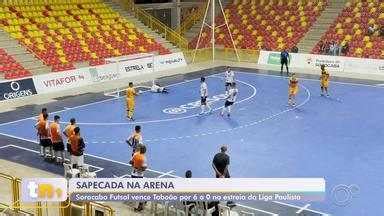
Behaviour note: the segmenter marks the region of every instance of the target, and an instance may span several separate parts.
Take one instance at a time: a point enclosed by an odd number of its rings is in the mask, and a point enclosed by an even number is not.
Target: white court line
[[[63,112],[70,110],[86,107],[92,105],[108,102],[114,100],[120,99],[120,98],[124,96],[119,96],[121,97],[116,97],[103,100],[86,104],[81,105],[72,107],[70,108],[60,110],[53,112],[48,112],[51,114],[55,114]],[[33,116],[31,117],[25,118],[0,124],[0,126],[11,124],[30,119],[36,119],[37,116]],[[164,86],[165,87],[169,87],[178,85],[194,81],[199,79],[201,78],[197,78],[189,80],[184,80],[184,81],[168,85]],[[146,90],[142,92],[147,92],[150,90]],[[214,75],[209,75],[211,76],[206,76],[209,77]]]
[[[118,161],[106,158],[103,157],[85,153],[84,155],[85,155],[96,158],[107,161],[123,165],[130,166],[131,166],[131,164]],[[1,135],[17,139],[21,140],[38,144],[39,143],[35,140],[26,139],[21,137],[11,135],[2,133],[0,133],[0,135]],[[163,174],[163,172],[158,171],[149,169],[145,169],[147,170],[158,174]],[[170,174],[168,175],[175,178],[179,178],[180,177]],[[18,146],[19,147],[22,149],[28,150],[27,149],[29,148],[26,148]],[[39,152],[34,150],[28,149],[31,151],[33,151],[39,153]],[[13,144],[12,146],[14,146]]]
[[[373,84],[369,84],[351,83],[347,82],[335,81],[330,80],[331,83],[335,83],[344,85],[361,86],[377,88],[383,88],[383,86],[378,86],[381,84],[377,85]],[[286,79],[289,77],[278,76],[280,75],[267,74],[251,72],[240,71],[236,71],[236,73],[251,74],[253,74],[263,76],[273,77]],[[299,79],[304,80],[318,82],[320,81],[318,79],[302,78],[298,77]],[[309,75],[311,75],[310,73]],[[313,73],[312,75],[314,75]]]
[[[120,96],[120,97],[106,99],[106,100],[99,101],[86,104],[73,107],[69,108],[70,109],[65,109],[53,112],[50,113],[52,114],[60,113],[62,112],[75,109],[84,107],[92,105],[106,102],[119,99],[120,98],[124,96]],[[250,72],[239,71],[235,71],[235,73],[250,74],[252,74],[258,76],[265,76],[274,77],[282,79],[287,79],[287,77],[280,76],[278,75],[266,74]],[[344,82],[336,81],[329,81],[332,83],[336,83],[346,85],[350,85],[363,86],[377,88],[383,88],[382,86],[365,84],[353,83]],[[31,117],[25,118],[13,121],[2,123],[0,125],[1,126],[19,122],[22,121],[30,119],[34,119],[38,116],[33,116]],[[196,80],[200,79],[201,78],[197,78],[195,79],[187,80],[165,86],[163,87],[168,87],[177,85],[190,82]],[[299,79],[305,80],[319,82],[317,79],[301,78]],[[221,73],[211,75],[206,77],[216,76],[214,75],[222,74],[222,72],[219,72]],[[268,70],[263,70],[266,71]],[[145,92],[147,91],[142,91]]]
[[[102,157],[89,154],[84,154],[86,155],[103,160],[119,164],[128,166],[132,166],[130,164],[114,160]],[[39,143],[34,140],[31,140],[20,137],[15,136],[6,134],[0,133],[0,135],[6,136],[17,139],[30,142],[37,143]],[[241,205],[242,207],[257,211],[263,212],[269,214],[277,216],[277,214],[272,213],[262,210],[247,206],[243,205]],[[39,152],[34,150],[19,146],[15,145],[9,145],[7,146],[11,146],[29,151],[37,153],[39,153]],[[300,209],[301,207],[283,203],[281,202],[274,201],[274,202],[279,204],[288,206]],[[321,214],[325,216],[330,215],[328,214],[309,209],[306,209],[306,211],[310,211],[312,212]],[[146,169],[149,171],[160,174],[164,174],[164,172],[154,170],[150,169]],[[181,177],[171,174],[166,174],[169,176],[175,178],[181,178]],[[126,176],[130,174],[126,174],[122,176],[120,176],[120,178]],[[237,205],[241,206],[238,204],[237,204]]]
[[[23,147],[15,145],[8,145],[6,146],[0,147],[0,149],[2,149],[6,147],[12,147],[20,149],[34,153],[38,154],[41,152],[34,150]],[[104,168],[88,164],[85,165],[89,165],[87,166],[92,167],[96,169],[96,171],[93,171],[96,173],[101,171],[105,169]]]
[[[12,145],[6,145],[1,147],[0,148],[1,149],[6,148]]]
[[[281,205],[288,206],[294,208],[301,209],[302,207],[290,204],[277,201],[273,201],[273,202]],[[312,210],[308,208],[306,209],[305,210],[305,211],[309,211],[315,213],[320,214],[324,216],[329,216],[331,215],[323,212]]]
[[[81,125],[87,125],[104,126],[123,125],[145,124],[150,123],[156,123],[181,120],[197,117],[201,115],[197,114],[194,114],[194,115],[185,116],[183,117],[173,118],[154,120],[143,121],[125,122],[106,123],[102,122],[76,122],[76,124]],[[236,81],[252,88],[253,92],[250,96],[239,101],[235,102],[235,104],[238,104],[249,100],[256,96],[257,92],[257,88],[252,85],[246,82],[240,81],[241,80],[236,80]],[[223,108],[223,105],[212,110],[213,112],[219,110]],[[220,78],[222,77],[214,76],[216,75],[212,75],[209,77]],[[68,124],[69,122],[62,121],[61,123]]]
[[[229,132],[235,130],[241,129],[253,126],[262,123],[266,121],[277,117],[286,113],[297,109],[302,106],[303,106],[310,100],[311,96],[309,89],[305,87],[306,86],[299,84],[303,87],[307,93],[307,98],[300,104],[294,107],[289,108],[274,114],[252,122],[242,125],[237,126],[233,128],[225,129],[214,131],[208,131],[204,133],[188,135],[186,136],[181,136],[177,137],[177,138],[178,139],[188,138],[197,137],[203,136],[209,134],[216,134]],[[176,137],[167,137],[159,139],[162,141],[171,140],[175,140],[176,138]],[[143,140],[146,142],[154,142],[154,140],[146,139],[148,140]]]
[[[127,177],[132,175],[130,174],[125,174],[119,177],[117,178],[122,178]]]
[[[300,213],[308,208],[311,204],[307,204],[305,205],[296,212],[296,214],[300,214]]]
[[[156,177],[157,178],[161,178],[165,176],[169,176],[167,175],[171,174],[175,172],[175,170],[171,170],[171,171],[165,173],[161,175]]]
[[[236,203],[237,206],[249,209],[263,213],[268,214],[275,216],[278,216],[278,214],[277,214],[263,210],[247,206],[246,206]]]
[[[128,166],[132,166],[129,164],[98,156],[89,154],[84,154],[95,158],[96,158],[111,162]],[[111,98],[109,99],[108,99],[83,105],[73,107],[70,109],[75,109],[105,102],[115,100],[120,98]],[[275,77],[282,79],[286,79],[286,77],[284,77],[276,75],[262,74],[258,73],[246,72],[236,71],[236,73],[240,73],[257,75]],[[38,143],[34,140],[30,140],[8,134],[0,133],[0,135],[8,136],[9,137],[26,141],[36,143]],[[337,82],[331,81],[331,82],[349,85],[358,85],[372,87],[377,87],[379,86],[367,85],[363,84],[349,83]],[[3,123],[1,124],[0,125],[1,126],[18,122],[23,121],[28,119],[32,119],[35,117],[31,117],[27,118],[21,119],[15,121]],[[166,86],[164,87],[167,87],[177,85],[184,83],[190,82],[194,80],[200,79],[201,78],[197,78],[195,79],[188,80]],[[301,207],[288,204],[282,202],[274,201],[276,203],[300,209]],[[318,213],[324,215],[330,215],[328,214],[317,211],[308,209],[306,210],[311,212]],[[149,169],[146,170],[151,171],[160,174],[164,174],[161,172]],[[296,107],[288,110],[283,111],[284,113],[291,110],[298,108],[300,105]],[[68,110],[64,110],[66,109],[54,112],[51,113],[58,113],[63,112]],[[180,178],[181,177],[170,174],[169,176],[176,178]],[[318,82],[318,80],[314,79],[304,79],[302,80],[307,80],[314,81]],[[251,207],[244,206],[242,207],[247,208],[255,210],[255,209]],[[272,116],[275,117],[276,115]],[[213,76],[215,75],[210,75]]]

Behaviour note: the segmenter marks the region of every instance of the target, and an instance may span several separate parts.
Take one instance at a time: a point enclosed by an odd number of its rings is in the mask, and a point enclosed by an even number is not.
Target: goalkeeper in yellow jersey
[[[127,118],[132,121],[134,121],[133,117],[134,113],[135,105],[135,96],[137,96],[138,95],[135,90],[132,82],[130,82],[128,87],[126,91],[126,98],[127,114]]]

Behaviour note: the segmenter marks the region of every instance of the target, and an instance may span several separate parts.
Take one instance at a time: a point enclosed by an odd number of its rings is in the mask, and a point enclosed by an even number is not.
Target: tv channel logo
[[[21,196],[23,202],[31,202],[42,201],[57,202],[64,201],[68,198],[67,191],[67,180],[64,178],[27,178],[22,180],[22,198]]]

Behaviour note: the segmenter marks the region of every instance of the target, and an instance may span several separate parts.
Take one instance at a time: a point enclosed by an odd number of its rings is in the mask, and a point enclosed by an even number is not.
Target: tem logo
[[[66,179],[62,178],[38,178],[34,179],[22,179],[22,201],[26,202],[47,201],[65,201],[67,198],[67,183]]]

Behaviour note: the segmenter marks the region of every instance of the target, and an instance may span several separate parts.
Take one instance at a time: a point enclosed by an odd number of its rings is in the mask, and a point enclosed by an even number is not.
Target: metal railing
[[[204,15],[205,9],[207,6],[207,2],[205,2],[197,8],[198,9],[191,13],[190,13],[180,25],[181,26],[177,28],[174,30],[180,34],[180,35],[184,35],[192,26],[201,21]]]
[[[166,25],[150,14],[144,10],[139,7],[135,7],[134,1],[130,0],[122,0],[121,2],[126,10],[128,10],[133,13],[133,15],[145,25],[152,29],[154,31],[158,33],[163,36],[166,40],[170,42],[179,48],[183,50],[188,50],[188,41],[182,36],[177,32]]]
[[[186,51],[184,51],[184,55],[188,63],[195,63],[199,62],[212,61],[212,49],[210,48],[202,48],[202,49],[195,50],[197,51],[191,49]],[[216,48],[215,51],[215,60],[220,60],[237,62],[238,61],[235,50],[232,48]],[[261,50],[241,49],[237,49],[237,51],[239,55],[239,61],[242,62],[257,63],[260,51]]]
[[[94,202],[83,202],[79,204],[76,204],[68,200],[59,204],[54,206],[47,202],[44,203],[40,202],[30,203],[27,205],[22,205],[20,200],[21,190],[21,179],[11,176],[6,174],[0,173],[0,180],[5,181],[11,189],[10,192],[10,200],[0,200],[0,206],[4,209],[8,209],[11,211],[21,213],[30,214],[38,216],[46,215],[50,215],[48,211],[57,211],[60,216],[64,216],[71,215],[71,210],[76,207],[81,210],[82,214],[81,215],[89,216],[93,216],[96,209],[102,211],[107,216],[114,216],[114,210],[109,206]],[[0,188],[5,189],[6,185],[0,184]],[[2,195],[2,199],[6,199],[6,197]]]

